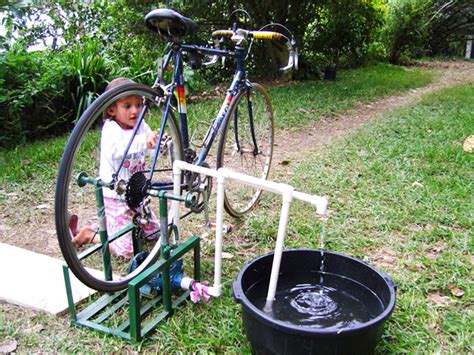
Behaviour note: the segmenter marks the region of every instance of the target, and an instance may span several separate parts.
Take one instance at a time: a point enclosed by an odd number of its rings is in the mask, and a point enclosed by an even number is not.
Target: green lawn
[[[417,68],[408,68],[384,64],[378,64],[363,68],[340,72],[336,82],[310,81],[269,88],[269,92],[275,113],[275,119],[277,127],[286,129],[304,126],[314,120],[319,120],[321,116],[330,116],[363,103],[373,101],[384,96],[427,85],[433,78],[433,73]],[[68,136],[26,144],[11,150],[0,150],[0,186],[8,191],[26,185],[30,190],[33,180],[40,191],[55,181],[59,160]],[[221,99],[206,100],[190,105],[189,109],[191,133],[198,122],[210,122],[220,107]]]
[[[359,258],[387,272],[398,286],[397,306],[385,328],[383,338],[377,350],[382,353],[470,353],[473,325],[472,308],[472,220],[472,179],[474,172],[473,156],[463,151],[462,144],[465,138],[474,132],[474,85],[445,90],[428,96],[419,104],[389,113],[373,124],[336,143],[322,153],[309,155],[297,166],[288,182],[301,191],[329,196],[330,210],[327,220],[318,220],[305,204],[295,202],[292,206],[286,248],[319,247],[324,233],[326,248]],[[191,352],[249,352],[249,346],[243,332],[240,319],[240,306],[235,303],[230,292],[230,284],[244,263],[273,248],[278,225],[277,198],[267,194],[258,209],[238,224],[234,232],[226,240],[224,251],[233,256],[223,262],[224,295],[208,304],[187,304],[139,346],[128,345],[120,340],[85,330],[67,327],[68,318],[56,318],[0,303],[0,339],[18,339],[18,351],[97,351],[106,352],[139,351],[168,352],[172,350]],[[2,189],[7,191],[28,186],[34,177],[54,176],[61,143],[58,139],[57,143],[41,145],[26,156],[26,147],[17,150],[14,157],[2,151]],[[378,72],[371,77],[374,82],[380,79],[388,69],[378,71],[377,67],[344,73],[338,83],[318,82],[271,88],[276,112],[285,110],[278,95],[285,97],[284,90],[308,90],[307,85],[314,85],[311,93],[323,91],[333,92],[332,100],[341,103],[336,110],[342,110],[375,97],[370,84],[355,97],[347,97],[334,88],[355,85],[345,93],[356,91],[357,81],[366,81],[370,71]],[[213,245],[203,241],[202,264],[205,279],[212,280],[213,260]],[[409,84],[401,84],[397,78],[396,88],[375,91],[383,95],[422,85],[426,79],[419,79]],[[6,173],[4,166],[17,166],[23,159],[29,159],[30,174],[17,167],[18,175]],[[313,104],[313,96],[308,95],[297,104],[306,108]],[[400,68],[388,67],[408,77],[414,77],[413,72]],[[58,153],[39,154],[50,146]],[[336,112],[325,108],[317,114]],[[285,104],[297,105],[289,98]],[[36,166],[45,167],[37,173]]]
[[[472,305],[473,293],[472,277],[473,229],[473,191],[474,159],[472,153],[463,152],[462,142],[474,131],[474,85],[441,91],[425,98],[421,104],[391,113],[378,122],[364,129],[358,134],[340,142],[323,156],[310,156],[297,168],[291,183],[306,191],[329,194],[331,212],[325,226],[327,248],[354,256],[376,265],[391,275],[398,287],[397,307],[388,323],[379,350],[383,352],[408,353],[471,353],[473,329]],[[316,246],[321,232],[320,224],[312,225],[311,219],[303,219],[305,209],[294,209],[296,223],[292,226],[286,247]]]

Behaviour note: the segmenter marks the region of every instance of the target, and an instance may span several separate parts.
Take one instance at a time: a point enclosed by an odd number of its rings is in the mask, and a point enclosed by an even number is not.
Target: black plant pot
[[[325,68],[324,75],[324,80],[333,81],[337,80],[336,79],[336,74],[337,72],[336,67],[329,67],[329,66]]]

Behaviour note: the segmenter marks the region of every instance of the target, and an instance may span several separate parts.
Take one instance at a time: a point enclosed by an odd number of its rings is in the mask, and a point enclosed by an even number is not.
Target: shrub
[[[71,105],[74,115],[74,121],[76,121],[97,95],[97,93],[103,91],[110,77],[114,71],[114,65],[113,61],[107,59],[106,54],[101,52],[99,42],[93,39],[83,39],[82,43],[76,45],[65,53],[65,57],[68,75],[64,79],[67,88],[70,94]]]
[[[16,49],[1,53],[0,62],[0,82],[3,88],[3,92],[0,98],[0,146],[5,146],[22,143],[28,138],[40,134],[45,130],[51,129],[55,124],[50,121],[53,116],[55,122],[65,119],[66,112],[59,112],[57,101],[64,89],[64,83],[59,77],[63,76],[62,70],[45,70],[46,66],[54,67],[55,63],[51,63],[49,58],[43,53],[26,53],[26,49]],[[47,72],[47,77],[41,74]]]
[[[114,71],[114,64],[106,59],[98,50],[96,41],[92,40],[83,44],[79,44],[63,53],[56,53],[49,51],[41,51],[28,53],[25,48],[16,48],[0,54],[0,82],[3,88],[0,98],[0,146],[10,146],[23,143],[27,140],[58,134],[70,128],[95,97],[96,93],[102,91]]]
[[[399,1],[390,3],[386,21],[386,26],[384,32],[384,38],[388,51],[388,58],[390,62],[396,64],[400,61],[400,57],[404,54],[416,56],[423,52],[423,47],[426,37],[426,33],[427,11],[429,11],[431,0],[401,0]]]
[[[336,0],[332,1],[323,1],[314,20],[310,24],[305,35],[305,45],[304,49],[307,57],[314,65],[321,67],[335,67],[339,66],[350,67],[357,66],[363,63],[369,48],[382,24],[383,13],[385,9],[383,1]]]

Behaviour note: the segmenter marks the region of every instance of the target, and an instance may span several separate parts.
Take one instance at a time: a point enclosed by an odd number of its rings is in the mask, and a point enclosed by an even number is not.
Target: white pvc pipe
[[[181,193],[181,171],[182,170],[177,167],[173,169],[173,191],[174,195],[180,195]],[[172,221],[176,226],[177,230],[180,231],[180,202],[176,200],[173,200],[172,203],[173,214],[174,220]],[[174,243],[176,243],[177,242],[175,233],[173,233],[174,239]]]
[[[184,170],[190,171],[213,177],[217,179],[217,199],[216,222],[215,262],[214,281],[213,286],[208,288],[208,294],[214,297],[219,297],[221,294],[221,282],[222,246],[224,199],[224,188],[225,178],[219,175],[217,170],[207,168],[187,163],[176,159],[173,164],[173,172],[175,177],[174,182],[174,193],[179,194],[179,185],[181,182],[181,172]]]
[[[276,244],[270,278],[269,284],[264,311],[271,311],[273,302],[275,298],[276,291],[283,249],[284,241],[286,233],[286,229],[288,221],[289,210],[291,202],[293,197],[293,193],[294,189],[289,184],[283,193],[282,204],[279,226]]]
[[[215,263],[214,286],[209,288],[209,294],[216,297],[221,295],[222,238],[223,230],[224,188],[226,179],[237,181],[246,185],[283,195],[283,199],[281,215],[272,268],[269,289],[267,295],[265,308],[270,309],[275,296],[281,259],[286,228],[288,220],[289,206],[293,198],[308,202],[316,206],[316,212],[323,215],[327,212],[327,198],[295,191],[292,186],[261,179],[246,175],[224,168],[217,170],[210,169],[176,160],[173,166],[174,178],[174,192],[179,194],[179,190],[176,186],[181,183],[179,178],[182,170],[187,170],[210,176],[217,178],[217,195],[216,228]],[[177,209],[175,206],[175,212],[179,214],[179,205]]]
[[[221,295],[222,289],[221,279],[222,261],[222,250],[223,228],[224,201],[225,181],[225,177],[219,174],[218,173],[217,180],[217,196],[216,219],[216,229],[215,252],[215,261],[214,282],[213,286],[209,288],[208,292],[213,296],[217,297]]]

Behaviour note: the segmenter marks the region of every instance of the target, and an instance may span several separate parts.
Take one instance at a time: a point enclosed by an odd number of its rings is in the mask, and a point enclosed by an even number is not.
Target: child
[[[117,171],[128,143],[132,135],[133,129],[142,110],[143,98],[137,95],[130,95],[120,99],[107,108],[103,114],[104,120],[101,136],[99,172],[100,179],[107,182],[112,180],[112,175]],[[142,121],[117,178],[119,180],[129,181],[130,177],[136,172],[145,170],[145,159],[147,150],[152,149],[157,145],[158,134],[151,129],[146,122]],[[135,213],[129,208],[125,200],[125,194],[119,195],[114,191],[108,188],[103,188],[104,202],[108,236],[112,235],[131,223]],[[100,239],[95,226],[85,226],[77,234],[77,217],[71,215],[70,226],[73,237],[72,242],[79,245],[100,243]],[[115,255],[129,258],[133,256],[133,247],[131,231],[110,243],[110,250]],[[149,223],[143,227],[145,234],[151,238],[159,233],[159,221],[152,211]],[[106,91],[125,83],[134,83],[128,78],[118,78],[111,81],[107,87]]]

